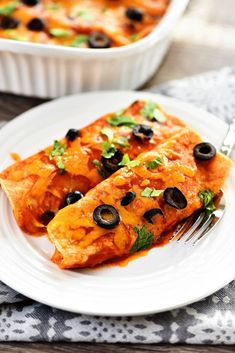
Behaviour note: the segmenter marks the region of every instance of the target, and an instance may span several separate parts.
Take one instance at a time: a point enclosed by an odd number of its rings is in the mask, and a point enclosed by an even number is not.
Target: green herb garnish
[[[56,140],[55,140],[53,144],[52,150],[49,152],[49,156],[53,157],[55,156],[59,156],[63,155],[63,154],[66,150],[67,146],[63,144],[62,145],[60,141]]]
[[[27,41],[29,40],[25,37],[15,37],[11,39],[14,39],[12,40],[20,41],[25,42],[23,41]]]
[[[50,11],[56,11],[60,9],[61,8],[59,4],[53,3],[52,4],[48,4],[46,5],[46,9]]]
[[[70,46],[75,47],[79,47],[83,44],[87,43],[88,39],[88,36],[86,35],[80,35],[78,36],[77,36],[71,44]]]
[[[108,159],[114,156],[117,150],[115,146],[111,143],[108,141],[104,141],[102,144],[102,156]]]
[[[159,157],[158,157],[154,160],[146,162],[146,168],[149,169],[154,169],[161,165],[162,165],[162,159]]]
[[[52,150],[48,152],[49,158],[52,159],[55,157],[56,165],[60,170],[62,172],[66,171],[65,170],[64,164],[62,158],[62,156],[66,150],[67,146],[63,144],[62,145],[60,141],[56,140],[55,140],[53,144]],[[67,159],[70,157],[66,157]]]
[[[111,128],[105,127],[101,130],[101,133],[106,136],[109,142],[112,143],[113,141],[113,136],[114,138],[113,131]]]
[[[115,127],[118,126],[123,126],[132,127],[136,125],[138,123],[130,117],[128,116],[122,115],[118,115],[116,114],[112,117],[107,119],[108,123],[113,126]]]
[[[166,120],[166,118],[160,110],[158,104],[157,104],[152,101],[147,101],[144,106],[141,110],[141,114],[149,120],[152,121],[157,121],[160,123],[164,123]]]
[[[124,148],[129,146],[128,139],[127,137],[120,137],[114,140],[115,144],[117,144],[122,147]]]
[[[92,161],[93,164],[97,167],[99,167],[101,165],[100,161],[99,161],[95,159],[95,160]]]
[[[124,155],[121,161],[118,165],[121,166],[125,166],[129,168],[132,168],[140,165],[140,161],[136,160],[133,160],[131,161],[128,154],[124,154]]]
[[[108,138],[108,140],[103,142],[102,145],[102,156],[108,159],[114,156],[117,150],[114,144],[113,143],[113,133],[112,129],[106,127],[102,129],[101,132],[103,134]]]
[[[95,160],[92,161],[92,162],[97,168],[98,173],[104,178],[106,178],[106,175],[104,170],[101,166],[101,165],[100,161],[95,159]]]
[[[199,193],[199,197],[202,202],[203,200],[203,208],[209,212],[209,213],[213,213],[216,209],[216,207],[213,201],[215,195],[214,194],[211,190],[205,189],[207,190],[201,191]]]
[[[62,38],[67,38],[72,36],[70,35],[72,35],[70,30],[68,30],[60,28],[53,28],[49,30],[49,33],[55,37]]]
[[[20,35],[19,36],[17,30],[13,29],[7,29],[3,31],[8,35],[10,39],[17,41],[27,41],[29,40],[25,37]]]
[[[139,39],[139,35],[136,33],[132,34],[130,37],[131,41],[135,42],[136,41]]]
[[[81,18],[86,19],[84,20],[88,20],[92,19],[93,16],[86,10],[79,10],[76,15]]]
[[[108,140],[103,142],[102,145],[102,156],[104,156],[106,158],[111,158],[116,153],[117,149],[114,144],[117,144],[122,147],[126,147],[129,146],[128,143],[128,139],[125,137],[120,137],[116,139],[114,139],[113,129],[106,127],[104,127],[101,131],[102,134],[106,136]]]
[[[154,238],[153,233],[148,231],[145,225],[142,228],[134,227],[134,231],[137,233],[137,237],[135,242],[130,251],[130,253],[133,253],[140,250],[148,249],[153,243]]]
[[[11,16],[14,11],[18,5],[18,3],[17,2],[13,2],[9,4],[4,6],[0,6],[0,15],[5,16]]]
[[[161,195],[161,193],[165,190],[158,190],[153,188],[147,187],[145,189],[141,191],[141,196],[144,197],[157,197]]]
[[[63,174],[65,170],[65,167],[61,157],[58,157],[56,158],[57,162],[56,164],[58,168],[59,168],[61,173]]]

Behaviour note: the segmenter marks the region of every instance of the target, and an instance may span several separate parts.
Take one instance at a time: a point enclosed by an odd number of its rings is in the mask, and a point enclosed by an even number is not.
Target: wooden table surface
[[[155,84],[161,83],[171,79],[176,79],[210,70],[218,69],[224,66],[234,65],[235,41],[235,0],[224,0],[221,6],[221,0],[191,0],[190,4],[183,18],[180,22],[175,32],[174,39],[170,49],[160,69],[148,83],[143,87],[145,88]],[[215,347],[203,346],[141,345],[113,344],[79,344],[57,343],[53,344],[43,343],[0,343],[0,353],[11,352],[33,353],[46,352],[53,352],[88,353],[86,352],[103,353],[129,353],[172,352],[191,353],[195,352],[206,353],[216,353],[235,352],[235,347],[231,346],[219,346]],[[0,120],[9,120],[21,113],[43,102],[43,100],[35,98],[29,98],[0,93]]]

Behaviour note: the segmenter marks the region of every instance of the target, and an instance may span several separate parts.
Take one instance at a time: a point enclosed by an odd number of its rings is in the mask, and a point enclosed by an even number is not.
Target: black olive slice
[[[117,150],[114,155],[114,156],[108,159],[102,156],[101,159],[101,161],[105,170],[110,173],[112,173],[116,171],[121,168],[118,164],[120,163],[123,157],[123,153],[119,150]]]
[[[21,0],[23,4],[27,5],[28,6],[34,6],[38,4],[39,2],[39,0]]]
[[[84,194],[78,190],[75,190],[75,191],[68,193],[65,197],[64,206],[66,206],[74,203],[78,201],[85,196],[84,195]]]
[[[126,12],[126,16],[131,20],[135,21],[140,22],[143,20],[143,13],[140,9],[131,7],[130,7],[128,8],[127,8]]]
[[[51,211],[47,211],[43,213],[40,218],[40,222],[44,225],[47,226],[50,221],[54,218],[55,214],[55,213]]]
[[[165,188],[163,195],[165,202],[169,205],[177,209],[183,209],[187,207],[187,200],[182,192],[176,187],[171,187],[166,189]]]
[[[126,193],[126,194],[121,201],[121,205],[123,206],[127,206],[128,205],[135,199],[136,195],[136,193],[134,192],[129,191],[129,192]]]
[[[194,157],[198,160],[203,161],[209,160],[215,157],[216,153],[216,148],[210,143],[204,142],[196,145],[193,150]]]
[[[105,229],[112,229],[116,227],[120,222],[120,217],[118,212],[114,207],[110,205],[105,204],[96,207],[93,213],[93,218],[96,224],[101,227]]]
[[[80,131],[76,129],[69,129],[65,136],[67,140],[71,141],[71,142],[75,140],[79,135],[80,137]]]
[[[90,48],[94,48],[98,49],[109,48],[111,45],[111,40],[104,34],[100,32],[92,32],[89,37],[88,39],[88,43]]]
[[[142,124],[138,124],[133,127],[132,132],[134,136],[137,140],[150,140],[152,137],[154,133],[152,128],[150,126]]]
[[[39,18],[34,18],[28,22],[27,27],[29,30],[34,31],[43,31],[45,27],[45,25],[44,21]]]
[[[163,213],[161,209],[159,208],[155,208],[151,209],[145,212],[143,216],[146,220],[149,223],[154,224],[153,217],[157,215],[159,215],[163,216]]]
[[[4,16],[0,21],[0,28],[5,29],[14,29],[18,27],[19,23],[20,22],[16,19],[12,17],[6,16]]]

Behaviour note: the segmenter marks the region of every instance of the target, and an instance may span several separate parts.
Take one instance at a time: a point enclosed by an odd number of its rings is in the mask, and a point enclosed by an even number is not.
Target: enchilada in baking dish
[[[168,0],[136,0],[132,1],[120,0],[117,1],[105,0],[1,0],[0,5],[0,37],[10,39],[40,43],[45,44],[52,44],[68,46],[76,48],[94,48],[99,49],[122,46],[133,43],[149,34],[159,22],[166,11],[168,6]]]
[[[56,216],[48,225],[48,237],[55,246],[55,252],[52,260],[62,268],[85,267],[91,267],[111,259],[119,258],[143,249],[147,249],[154,245],[162,234],[169,231],[179,222],[204,206],[209,213],[214,211],[213,199],[220,191],[228,174],[232,162],[226,157],[217,152],[211,144],[202,142],[201,138],[194,131],[185,128],[168,140],[150,151],[142,153],[132,162],[125,153],[120,164],[125,166],[91,190],[80,201],[60,210]]]
[[[54,141],[53,145],[26,159],[15,163],[0,174],[0,184],[5,191],[12,206],[17,223],[23,231],[33,235],[39,235],[46,233],[46,225],[54,216],[59,209],[78,200],[89,190],[121,167],[120,163],[126,152],[131,160],[138,156],[141,152],[150,150],[183,128],[185,124],[178,119],[167,114],[156,104],[150,101],[137,101],[127,108],[115,113],[107,114],[81,130],[70,129],[62,140]]]

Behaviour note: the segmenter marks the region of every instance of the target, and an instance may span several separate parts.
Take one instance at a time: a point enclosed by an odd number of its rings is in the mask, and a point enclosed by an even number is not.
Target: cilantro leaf
[[[148,231],[145,225],[142,228],[134,227],[134,231],[137,233],[137,237],[135,242],[130,251],[130,253],[133,253],[140,250],[148,249],[153,243],[154,238],[153,233]]]
[[[104,170],[101,166],[101,162],[100,161],[95,159],[95,160],[92,161],[92,162],[97,168],[98,173],[105,179],[106,178],[106,174]]]
[[[84,20],[88,20],[92,19],[93,16],[92,15],[89,11],[82,9],[83,10],[79,10],[76,15],[81,18],[86,19]]]
[[[144,197],[157,197],[161,195],[161,193],[165,190],[158,190],[153,188],[147,187],[145,189],[141,191],[141,196]]]
[[[121,166],[126,166],[130,161],[129,155],[128,154],[124,154],[124,155],[120,163],[118,164]]]
[[[104,127],[101,131],[101,133],[107,137],[109,143],[110,141],[111,145],[112,143],[117,144],[122,147],[127,147],[128,145],[128,141],[127,137],[122,136],[114,140],[114,134],[112,129],[107,127]]]
[[[149,169],[154,169],[161,165],[162,165],[162,159],[159,157],[158,157],[154,160],[146,162],[146,168]]]
[[[5,16],[11,16],[14,11],[18,5],[18,3],[16,2],[11,2],[13,3],[9,3],[9,4],[4,6],[0,6],[0,15]]]
[[[209,213],[213,213],[216,209],[216,207],[213,201],[215,195],[214,194],[211,190],[207,189],[203,191],[200,191],[199,193],[199,197],[200,199],[203,203],[203,208],[209,212]]]
[[[141,110],[140,113],[149,120],[152,121],[157,121],[160,123],[162,123],[166,121],[166,117],[164,115],[160,110],[157,104],[150,100],[151,101],[147,101],[144,106]]]
[[[107,127],[104,127],[101,131],[101,133],[107,137],[109,142],[112,143],[113,141],[113,136],[114,138],[113,131],[113,130]]]
[[[117,150],[115,146],[111,143],[108,141],[104,141],[102,144],[102,156],[108,159],[114,156]]]
[[[117,150],[113,143],[113,133],[112,129],[106,127],[102,129],[101,132],[103,134],[108,138],[108,140],[103,142],[102,145],[102,156],[108,159],[114,156]]]
[[[132,34],[131,33],[130,40],[134,42],[138,40],[139,39],[139,35],[136,33]]]
[[[98,167],[102,164],[97,160],[96,159],[91,162],[97,167]]]
[[[119,145],[120,146],[124,148],[129,146],[128,139],[129,138],[122,136],[124,137],[120,137],[116,139],[115,139],[114,143]]]
[[[158,109],[155,109],[153,116],[154,117],[150,120],[154,120],[160,123],[162,123],[166,122],[166,118],[164,114]]]
[[[128,116],[122,115],[117,115],[117,114],[112,117],[107,119],[108,123],[113,126],[115,127],[118,126],[123,126],[132,127],[136,125],[138,123],[135,120]]]
[[[53,28],[49,30],[49,33],[53,36],[59,38],[67,38],[72,36],[70,35],[72,35],[70,30],[68,30],[61,28]]]
[[[64,174],[65,170],[65,168],[64,164],[62,160],[62,157],[60,156],[56,156],[56,166],[60,169],[60,173],[63,174]]]
[[[140,161],[136,160],[133,160],[131,161],[128,154],[124,154],[124,155],[121,161],[118,165],[121,166],[127,166],[128,168],[132,168],[140,165]]]
[[[88,36],[86,35],[78,35],[71,44],[70,46],[75,47],[79,47],[83,44],[87,43],[88,39]]]
[[[26,41],[27,43],[28,39],[26,37],[22,36],[15,35],[16,31],[15,33],[15,30],[12,29],[10,30],[11,29],[7,30],[5,30],[5,32],[7,31],[7,33],[10,37],[12,40],[19,41]]]
[[[48,4],[45,6],[47,10],[52,11],[56,11],[60,9],[60,5],[55,3],[51,3],[53,4]]]
[[[132,161],[130,161],[127,165],[128,168],[132,168],[136,167],[140,165],[140,161],[134,160]]]
[[[56,140],[55,140],[52,147],[51,151],[48,152],[49,158],[52,159],[55,157],[56,165],[60,170],[62,174],[66,171],[65,170],[64,164],[62,160],[62,156],[66,150],[67,146],[63,144],[62,145],[60,141]],[[68,160],[68,157],[67,158]]]
[[[48,153],[50,157],[59,156],[63,155],[67,147],[65,146],[67,145],[61,144],[61,142],[57,140],[55,140],[52,147],[52,150]]]

